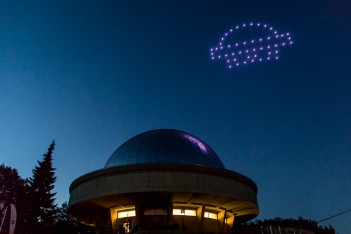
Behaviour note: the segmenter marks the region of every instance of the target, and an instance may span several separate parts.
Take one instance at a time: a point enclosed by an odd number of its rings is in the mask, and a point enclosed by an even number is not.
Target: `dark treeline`
[[[307,219],[303,219],[301,216],[296,219],[291,218],[287,219],[278,218],[273,219],[257,220],[253,222],[249,222],[242,225],[240,228],[243,233],[271,233],[294,233],[294,229],[299,231],[301,230],[309,231],[316,234],[335,234],[335,229],[331,226],[319,226],[317,222],[313,220]],[[295,233],[301,233],[297,232]]]
[[[88,228],[79,224],[70,218],[67,213],[67,202],[58,207],[55,202],[54,184],[56,180],[55,171],[53,167],[53,152],[55,148],[55,141],[53,141],[47,151],[43,156],[42,160],[37,162],[37,165],[34,167],[32,177],[24,179],[20,177],[16,169],[4,165],[0,165],[0,205],[0,221],[1,227],[0,234],[9,233],[9,226],[10,216],[8,211],[11,209],[10,203],[15,206],[17,215],[15,230],[15,234],[32,234],[71,233],[91,233]]]

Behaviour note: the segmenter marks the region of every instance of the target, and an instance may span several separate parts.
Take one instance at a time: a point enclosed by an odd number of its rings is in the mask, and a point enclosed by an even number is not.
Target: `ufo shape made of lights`
[[[292,35],[288,32],[280,33],[271,26],[270,25],[258,22],[250,22],[241,24],[229,29],[220,39],[219,44],[210,49],[210,55],[212,60],[220,60],[225,61],[229,69],[243,65],[266,61],[275,60],[279,59],[280,50],[285,47],[289,46],[293,44]],[[234,35],[245,29],[257,30],[258,31],[263,30],[264,34],[257,38],[254,38],[247,40],[229,41],[229,36]]]

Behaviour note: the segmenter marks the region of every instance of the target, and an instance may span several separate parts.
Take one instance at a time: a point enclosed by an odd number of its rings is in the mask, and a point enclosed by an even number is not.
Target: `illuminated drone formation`
[[[266,24],[258,22],[244,23],[231,28],[222,36],[218,45],[210,49],[211,60],[224,60],[230,69],[236,67],[243,65],[266,61],[277,60],[279,59],[280,49],[284,47],[292,45],[293,41],[290,33],[280,33],[272,27]],[[257,30],[260,29],[267,33],[259,37],[248,40],[236,41],[232,41],[228,42],[228,37],[245,29]]]

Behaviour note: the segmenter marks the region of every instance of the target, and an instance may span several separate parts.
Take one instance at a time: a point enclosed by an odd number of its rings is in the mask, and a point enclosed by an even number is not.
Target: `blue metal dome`
[[[109,167],[127,165],[154,163],[168,163],[191,164],[207,166],[221,168],[225,168],[222,162],[213,150],[205,143],[203,141],[192,135],[182,131],[169,129],[160,129],[146,132],[136,136],[127,141],[118,148],[111,156],[106,163],[105,168]]]

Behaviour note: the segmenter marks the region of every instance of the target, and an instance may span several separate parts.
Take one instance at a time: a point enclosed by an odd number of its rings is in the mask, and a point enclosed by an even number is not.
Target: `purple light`
[[[272,27],[266,24],[262,24],[259,22],[249,22],[234,26],[236,28],[230,28],[226,33],[225,31],[216,47],[210,48],[210,58],[213,60],[222,60],[226,63],[229,68],[243,64],[251,64],[255,62],[261,62],[267,60],[276,60],[280,57],[278,55],[280,49],[284,46],[293,44],[292,38],[289,32],[285,33],[280,33]],[[261,37],[255,38],[251,38],[250,40],[240,41],[235,41],[234,34],[230,34],[235,30],[240,30],[245,31],[245,28],[251,27],[255,26],[264,28],[265,34],[262,34]],[[255,48],[254,44],[260,42],[260,47],[256,46]]]
[[[201,141],[194,137],[190,135],[186,134],[184,134],[184,137],[189,140],[192,144],[198,147],[202,152],[207,154],[208,152],[207,148],[206,147]]]

